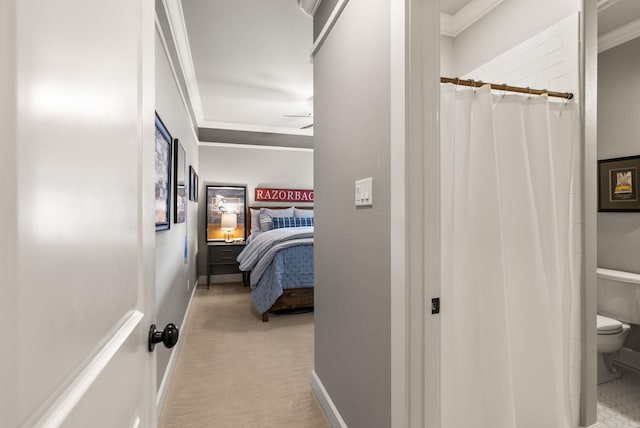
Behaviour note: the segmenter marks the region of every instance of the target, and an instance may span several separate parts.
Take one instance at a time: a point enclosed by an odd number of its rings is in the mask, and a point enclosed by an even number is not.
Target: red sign
[[[259,188],[255,188],[255,201],[267,201],[290,202],[313,202],[314,198],[314,190],[288,189],[281,189]]]

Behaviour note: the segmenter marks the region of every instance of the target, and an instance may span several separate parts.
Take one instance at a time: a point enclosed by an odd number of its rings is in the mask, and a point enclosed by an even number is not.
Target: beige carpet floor
[[[270,315],[270,321],[264,324],[252,308],[249,289],[240,283],[211,285],[211,289],[201,288],[196,290],[190,316],[181,332],[182,349],[169,384],[165,401],[158,423],[159,428],[234,427],[295,427],[324,428],[329,426],[311,390],[310,383],[313,366],[313,313]]]

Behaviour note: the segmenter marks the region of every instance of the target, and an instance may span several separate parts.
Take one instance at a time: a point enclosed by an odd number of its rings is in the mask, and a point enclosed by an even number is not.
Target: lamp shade
[[[223,213],[221,216],[221,229],[231,230],[236,228],[237,226],[237,215],[233,213]]]

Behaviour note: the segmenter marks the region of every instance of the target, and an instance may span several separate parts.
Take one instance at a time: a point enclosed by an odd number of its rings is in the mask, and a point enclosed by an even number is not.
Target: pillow
[[[272,229],[272,217],[292,217],[294,210],[292,206],[291,208],[281,209],[261,208],[259,216],[259,227],[261,232],[267,231]]]
[[[273,217],[272,220],[273,229],[276,229],[290,227],[306,227],[313,226],[313,217]]]
[[[314,210],[312,209],[304,209],[294,208],[294,217],[314,217]]]
[[[250,233],[259,232],[260,230],[260,224],[259,219],[260,209],[258,208],[250,208],[251,222],[251,228]]]

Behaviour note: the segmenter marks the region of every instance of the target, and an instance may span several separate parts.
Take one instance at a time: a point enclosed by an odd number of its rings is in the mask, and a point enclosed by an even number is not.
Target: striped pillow
[[[306,227],[313,226],[313,217],[273,217],[272,220],[273,229],[293,227]]]
[[[259,219],[259,231],[265,231],[273,229],[272,222],[272,218],[277,217],[288,217],[294,215],[294,211],[293,207],[289,208],[281,209],[261,208],[260,210]]]

